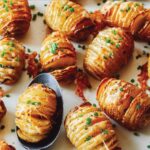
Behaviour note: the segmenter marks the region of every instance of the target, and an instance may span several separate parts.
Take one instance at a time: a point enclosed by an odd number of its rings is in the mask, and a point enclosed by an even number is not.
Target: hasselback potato
[[[87,102],[75,108],[69,112],[65,120],[65,127],[67,135],[67,136],[73,145],[79,150],[105,150],[107,149],[111,150],[115,150],[116,149],[118,144],[116,135],[111,123],[101,111],[97,108],[91,105],[91,104]]]
[[[25,61],[25,49],[21,43],[20,43],[16,40],[12,38],[7,38],[7,37],[0,40],[0,83],[8,84],[14,84],[19,79],[23,69],[24,69]]]
[[[0,122],[2,120],[6,113],[6,111],[7,111],[5,106],[2,100],[0,100]]]
[[[142,28],[139,30],[138,35],[139,38],[146,41],[150,41],[150,9],[145,11],[146,21]]]
[[[27,32],[29,28],[30,24],[31,16],[30,7],[29,9],[28,1],[26,0],[1,0],[0,3],[0,34],[3,35],[7,35],[12,36],[21,35]]]
[[[45,86],[41,84],[33,84],[25,90],[25,91],[19,98],[19,100],[16,111],[16,119],[15,121],[18,128],[17,133],[20,138],[26,141],[31,143],[35,143],[40,141],[47,137],[47,134],[52,130],[53,126],[53,121],[52,116],[53,118],[55,111],[56,113],[56,95],[54,91]]]
[[[99,32],[99,33],[91,43],[88,47],[86,53],[84,60],[84,67],[87,72],[96,78],[99,79],[106,77],[111,77],[115,75],[123,66],[127,64],[129,60],[132,55],[134,47],[134,41],[130,33],[128,33],[122,29],[120,28],[107,28],[103,30]]]
[[[10,145],[8,145],[5,141],[1,141],[0,139],[0,150],[15,150],[15,148]]]
[[[75,49],[71,43],[64,34],[63,34],[59,32],[53,32],[44,40],[40,53],[40,61],[42,68],[45,72],[51,72],[59,82],[67,82],[73,78],[76,73],[77,68],[76,65],[76,54]]]
[[[101,110],[103,111],[109,116],[113,119],[117,121],[127,128],[131,130],[136,130],[143,127],[148,126],[150,123],[150,99],[146,93],[143,90],[132,84],[124,81],[111,78],[106,78],[101,81],[101,82],[97,91],[97,99],[99,103]]]
[[[145,11],[144,7],[142,3],[130,1],[126,2],[120,1],[108,1],[103,7],[101,11],[105,15],[106,21],[109,24],[107,25],[121,27],[130,31],[133,35],[139,31],[144,23],[145,23]]]
[[[52,0],[50,4],[48,6],[45,13],[45,19],[47,23],[50,28],[56,31],[60,31],[67,35],[67,36],[73,40],[78,41],[82,41],[86,39],[92,33],[94,29],[94,24],[91,18],[90,19],[90,14],[81,6],[69,0]]]

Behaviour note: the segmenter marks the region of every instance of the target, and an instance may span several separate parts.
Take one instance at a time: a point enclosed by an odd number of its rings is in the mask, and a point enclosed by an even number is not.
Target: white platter
[[[18,150],[25,150],[19,143],[16,136],[15,132],[11,132],[12,129],[15,129],[15,125],[14,121],[15,117],[15,109],[18,97],[24,90],[30,82],[31,79],[28,76],[26,72],[24,72],[20,80],[15,86],[9,87],[3,87],[9,89],[9,93],[10,97],[4,97],[3,100],[6,105],[7,109],[7,113],[0,125],[5,125],[5,128],[2,130],[0,130],[0,139],[4,139],[10,144],[11,144]],[[116,130],[120,143],[120,147],[122,147],[122,150],[148,150],[148,145],[150,145],[150,127],[137,132],[139,136],[135,136],[134,133],[127,130],[117,124]],[[46,34],[46,27],[43,22],[44,17],[38,17],[36,21],[32,21],[31,26],[29,31],[24,38],[19,40],[28,48],[38,51],[40,50],[42,40],[43,40]],[[146,43],[135,42],[135,48],[134,55],[130,62],[120,73],[120,78],[130,82],[131,78],[136,80],[138,72],[137,67],[143,64],[147,61],[147,56],[142,56],[142,58],[136,59],[136,56],[143,51],[150,51],[150,46]],[[65,117],[68,111],[72,108],[81,103],[82,103],[81,99],[77,97],[74,93],[74,85],[62,87],[62,91],[64,99],[64,113]],[[71,144],[67,138],[64,130],[64,126],[62,124],[60,135],[58,139],[55,143],[50,149],[53,150],[71,150],[75,149]],[[85,91],[85,94],[91,103],[96,103],[95,97],[96,93],[97,85],[98,87],[99,82],[90,77],[90,80],[92,84],[92,89]],[[49,0],[29,0],[30,5],[33,4],[36,6],[36,10],[32,11],[34,15],[37,11],[44,12],[45,6],[43,6],[49,2]],[[96,4],[100,1],[92,0],[81,0],[82,5],[86,8],[91,11],[98,9],[100,7]],[[82,62],[85,51],[80,48],[78,48],[78,44],[74,44],[77,50],[78,64],[79,67],[82,68]],[[145,1],[144,3],[145,7],[150,8],[150,1]],[[148,46],[148,48],[144,48],[144,46]]]

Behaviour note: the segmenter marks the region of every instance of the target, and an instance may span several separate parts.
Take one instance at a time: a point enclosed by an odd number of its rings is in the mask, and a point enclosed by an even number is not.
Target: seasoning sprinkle
[[[97,117],[98,116],[98,112],[95,112],[94,115],[95,116]]]

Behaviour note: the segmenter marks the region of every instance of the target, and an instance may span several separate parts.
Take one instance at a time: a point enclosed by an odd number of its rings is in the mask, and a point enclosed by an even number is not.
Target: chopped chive
[[[134,97],[131,96],[130,99],[131,103],[133,101]]]
[[[139,133],[135,132],[134,133],[135,136],[139,136]]]
[[[50,50],[52,54],[55,54],[58,47],[58,44],[56,43],[51,43],[50,46],[51,44],[51,49]]]
[[[93,104],[93,107],[96,107],[96,104]]]
[[[35,5],[30,5],[30,9],[33,10],[35,9]]]
[[[15,132],[15,129],[11,129],[11,132]]]
[[[33,14],[32,20],[35,21],[37,18],[37,14]]]
[[[147,145],[147,148],[150,149],[150,145]]]
[[[88,136],[85,141],[87,141],[91,140],[92,136]]]
[[[123,90],[123,88],[120,88],[121,93]]]
[[[96,113],[95,111],[94,116],[96,116],[97,118],[98,114],[97,111]]]
[[[92,121],[92,119],[91,118],[87,118],[86,121],[86,125],[91,125]]]
[[[140,110],[141,109],[141,105],[138,103],[136,106],[136,110]]]
[[[70,12],[74,12],[75,11],[74,8],[69,8]]]
[[[39,12],[38,11],[37,15],[42,17],[43,15],[43,13]]]
[[[11,96],[8,94],[4,95],[9,98]]]
[[[120,44],[118,42],[116,45],[116,48],[119,48],[120,46]]]
[[[131,79],[131,83],[134,83],[136,81],[133,79]]]
[[[109,133],[108,130],[104,129],[99,130],[104,134],[108,134]]]

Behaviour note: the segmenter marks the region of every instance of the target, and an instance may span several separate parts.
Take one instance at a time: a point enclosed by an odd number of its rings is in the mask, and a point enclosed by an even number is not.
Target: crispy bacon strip
[[[40,63],[38,62],[36,62],[37,51],[36,53],[34,50],[34,52],[30,54],[26,54],[27,63],[28,65],[27,64],[27,69],[28,75],[33,77],[33,78],[39,74],[41,67]]]
[[[75,90],[76,95],[82,98],[83,101],[87,101],[87,100],[84,95],[84,90],[88,88],[90,89],[92,87],[89,81],[88,77],[83,71],[79,69],[77,72],[75,80],[76,89]]]
[[[144,90],[148,89],[147,85],[148,75],[147,63],[145,64],[141,67],[141,71],[138,75],[138,82],[140,83],[140,87]]]

